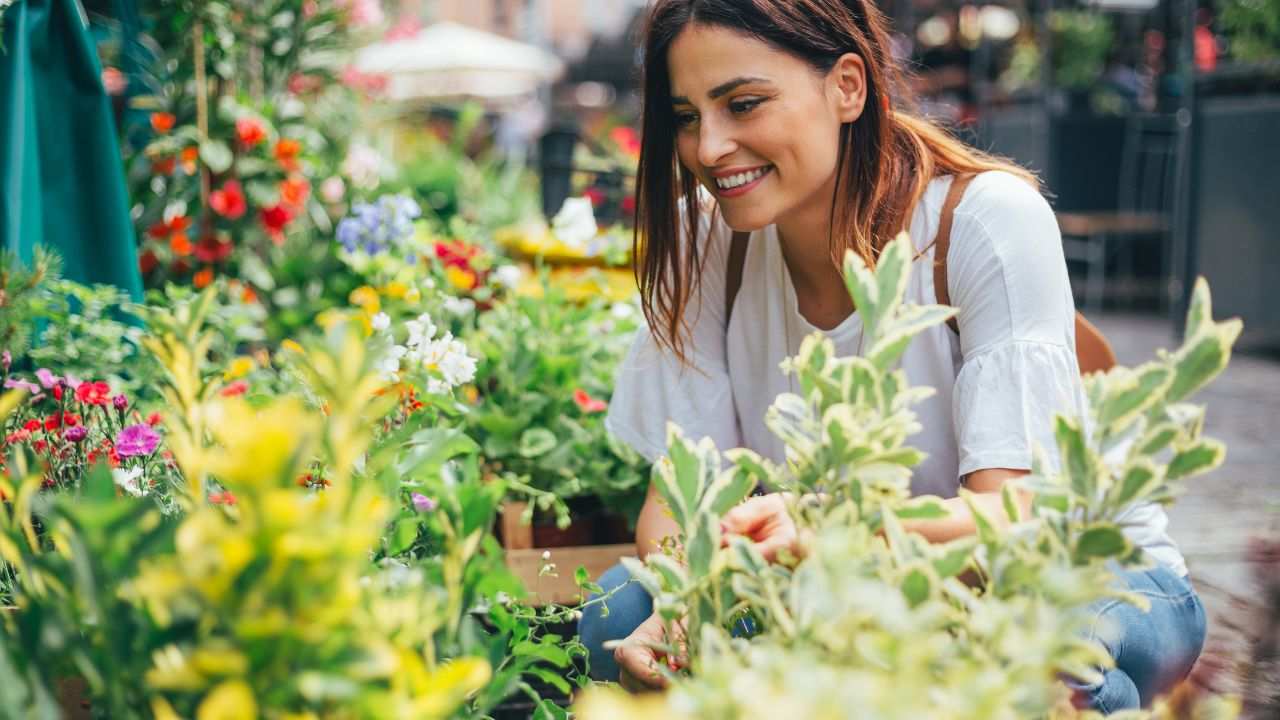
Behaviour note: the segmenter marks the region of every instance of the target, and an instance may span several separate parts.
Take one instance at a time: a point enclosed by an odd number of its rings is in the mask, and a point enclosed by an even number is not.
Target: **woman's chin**
[[[753,232],[764,228],[774,223],[772,214],[763,212],[755,208],[735,208],[729,207],[730,203],[721,202],[720,207],[725,224],[734,232]]]

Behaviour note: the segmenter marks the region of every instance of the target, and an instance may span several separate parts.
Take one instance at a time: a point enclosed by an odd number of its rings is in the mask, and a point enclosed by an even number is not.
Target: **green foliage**
[[[1088,90],[1096,83],[1103,73],[1113,39],[1113,30],[1109,19],[1105,14],[1092,10],[1053,10],[1049,22],[1052,35],[1052,62],[1054,70],[1054,82],[1058,87],[1074,90]]]
[[[1280,3],[1275,0],[1220,0],[1217,4],[1219,13],[1218,18],[1228,38],[1228,49],[1232,57],[1240,61],[1251,62],[1274,60],[1280,59]]]
[[[630,306],[621,306],[616,313],[601,299],[572,304],[558,288],[548,286],[541,297],[515,296],[480,316],[477,329],[465,339],[479,358],[476,381],[480,399],[466,419],[468,432],[477,439],[492,470],[513,480],[515,489],[530,493],[540,507],[557,506],[564,518],[562,500],[595,495],[608,507],[624,509],[633,519],[643,499],[648,473],[647,465],[632,451],[614,440],[604,428],[604,406],[610,395],[613,373],[627,347],[636,314]]]
[[[1061,468],[1049,466],[1039,451],[1032,475],[1002,488],[1003,519],[987,516],[963,489],[978,535],[935,546],[908,530],[903,520],[947,516],[939,499],[909,496],[910,471],[923,457],[904,443],[918,425],[912,407],[930,391],[911,387],[895,362],[911,337],[954,314],[948,307],[901,305],[914,253],[902,236],[886,249],[873,273],[851,252],[845,262],[846,283],[868,331],[866,357],[836,357],[831,341],[815,333],[783,368],[798,378],[801,393],[780,395],[766,416],[769,427],[787,443],[787,463],[780,467],[744,449],[720,454],[707,439],[696,445],[671,428],[668,455],[656,468],[657,487],[681,530],[685,564],[658,552],[627,565],[634,578],[654,596],[655,613],[685,628],[686,672],[659,669],[673,680],[672,691],[658,701],[632,701],[605,693],[584,704],[583,717],[844,717],[851,706],[882,718],[954,717],[959,718],[1071,716],[1062,674],[1088,679],[1112,662],[1102,645],[1087,639],[1088,605],[1107,597],[1143,604],[1143,600],[1113,588],[1113,568],[1144,562],[1122,531],[1122,515],[1138,503],[1171,501],[1185,478],[1204,472],[1221,460],[1222,447],[1200,436],[1203,412],[1186,401],[1225,366],[1240,321],[1212,321],[1207,286],[1197,283],[1184,347],[1133,370],[1121,368],[1089,381],[1090,418],[1056,419]],[[758,483],[782,492],[801,535],[803,554],[770,565],[746,537],[722,537],[718,517]],[[1228,717],[1231,707],[1210,701],[1204,708]],[[733,632],[748,617],[749,638]],[[1030,490],[1035,502],[1020,500]]]

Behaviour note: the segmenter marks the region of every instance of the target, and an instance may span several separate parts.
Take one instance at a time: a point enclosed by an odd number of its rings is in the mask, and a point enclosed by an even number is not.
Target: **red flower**
[[[139,255],[139,267],[142,274],[148,274],[157,266],[159,261],[154,252],[150,250],[146,250]]]
[[[25,423],[23,427],[26,431],[31,432],[36,432],[40,430],[41,426],[41,422],[35,419],[30,419]]]
[[[243,117],[236,120],[235,125],[236,134],[239,141],[245,148],[250,148],[262,142],[266,139],[266,131],[261,122],[254,118],[247,117]]]
[[[56,400],[61,401],[63,397],[63,388],[61,384],[57,384],[52,389],[52,393],[55,399]]]
[[[77,387],[75,392],[77,400],[83,404],[92,405],[106,405],[110,400],[110,388],[107,383],[99,381],[100,382],[86,382],[82,383]]]
[[[214,274],[212,268],[204,268],[197,272],[193,277],[193,286],[197,289],[203,289],[213,282]]]
[[[170,155],[152,161],[151,170],[154,175],[166,176],[172,174],[176,167],[176,158]]]
[[[180,155],[183,171],[189,175],[195,175],[197,168],[198,150],[195,146],[185,148],[181,151]]]
[[[282,204],[294,208],[301,208],[309,195],[311,187],[309,182],[303,177],[294,175],[280,183],[279,188]]]
[[[64,414],[63,419],[63,425],[67,427],[73,427],[79,425],[81,419],[79,415],[73,414]]]
[[[211,493],[209,497],[209,503],[216,505],[235,505],[237,501],[231,490],[218,493]]]
[[[240,182],[234,179],[226,181],[221,189],[210,192],[208,201],[210,209],[219,215],[232,220],[238,219],[244,215],[247,210],[247,203]]]
[[[639,155],[641,147],[641,141],[639,135],[634,128],[627,126],[618,126],[611,131],[610,136],[614,143],[626,154],[634,157]]]
[[[56,412],[46,418],[44,422],[44,426],[47,431],[52,431],[57,429],[61,424],[61,412]]]
[[[278,141],[274,147],[274,156],[283,168],[290,171],[296,170],[298,166],[297,158],[302,148],[301,143],[296,139],[285,138]]]
[[[573,396],[574,401],[582,412],[590,414],[605,411],[608,404],[601,400],[591,398],[585,390],[579,388],[574,391]]]
[[[171,273],[175,275],[184,275],[191,271],[191,264],[182,258],[176,260],[171,264],[170,269]]]
[[[281,204],[261,210],[261,220],[272,240],[278,245],[283,243],[283,230],[293,219],[293,213],[287,206]]]
[[[231,397],[244,395],[247,391],[249,386],[247,382],[243,380],[237,380],[222,388],[218,393],[224,397]]]
[[[224,260],[232,254],[233,246],[231,242],[219,241],[215,236],[204,236],[195,247],[194,254],[199,261],[210,264]]]
[[[150,123],[154,131],[160,134],[166,134],[173,128],[176,122],[176,118],[173,114],[165,112],[156,112],[151,114],[150,119]]]
[[[152,412],[146,419],[146,423],[150,426],[156,426],[162,423],[162,415],[158,412]]]
[[[594,207],[599,207],[605,202],[606,196],[604,192],[600,188],[592,187],[583,191],[583,196],[589,199]]]
[[[636,206],[636,200],[634,195],[626,195],[621,202],[621,207],[622,211],[629,214],[635,212]]]

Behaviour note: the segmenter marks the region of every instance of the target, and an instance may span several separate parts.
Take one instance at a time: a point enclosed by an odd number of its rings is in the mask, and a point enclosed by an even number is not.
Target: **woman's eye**
[[[690,126],[697,121],[697,117],[696,113],[688,112],[675,112],[675,122],[678,127],[682,128]]]
[[[729,103],[729,107],[732,113],[740,115],[748,113],[765,101],[761,98],[752,98],[750,99],[735,100]]]

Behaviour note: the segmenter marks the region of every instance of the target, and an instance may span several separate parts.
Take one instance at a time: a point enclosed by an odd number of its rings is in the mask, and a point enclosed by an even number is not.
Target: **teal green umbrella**
[[[101,80],[101,68],[80,0],[18,0],[4,12],[0,76],[0,243],[28,261],[37,244],[56,250],[64,260],[64,277],[81,282],[114,284],[141,300],[141,281],[136,258],[136,242],[110,102]]]

